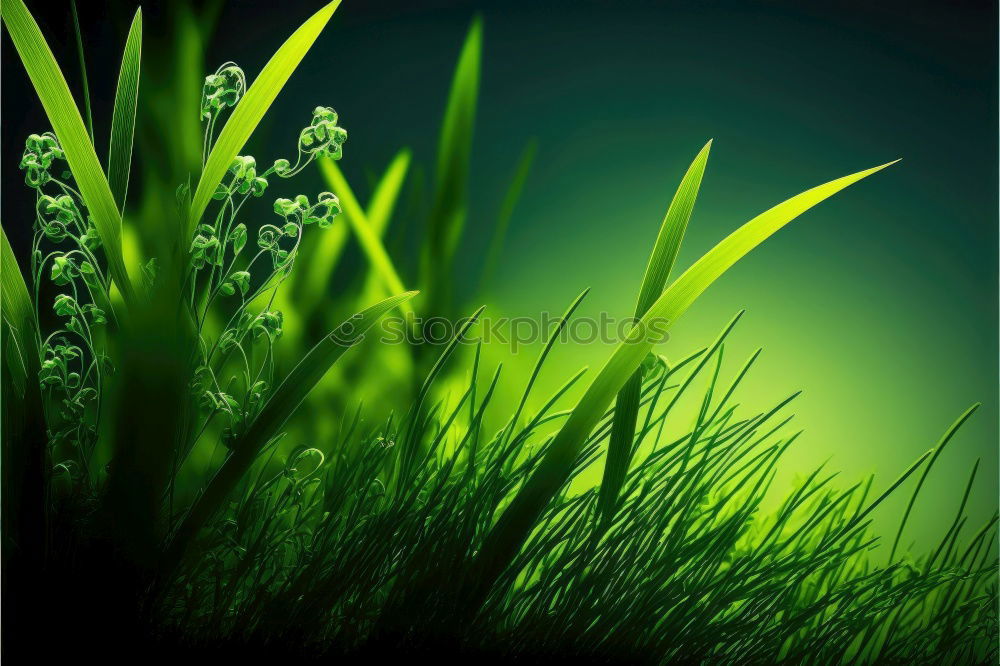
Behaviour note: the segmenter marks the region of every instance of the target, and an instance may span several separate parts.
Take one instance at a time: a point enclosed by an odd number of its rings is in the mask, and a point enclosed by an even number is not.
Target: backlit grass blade
[[[36,326],[31,297],[5,232],[0,227],[0,300],[0,311],[4,320],[11,330],[13,340],[17,347],[19,358],[18,368],[27,376],[33,376],[32,369],[37,373],[38,357],[38,350],[35,330]]]
[[[142,16],[140,7],[136,12],[127,37],[119,75],[113,111],[108,166],[108,178],[113,197],[118,206],[119,210],[123,212],[127,193],[133,148],[140,69],[142,33]]]
[[[494,583],[512,561],[533,528],[542,512],[567,479],[588,436],[600,420],[606,408],[624,383],[638,368],[653,346],[647,335],[653,321],[667,322],[671,326],[711,284],[741,258],[797,216],[846,187],[886,167],[889,163],[834,180],[806,191],[758,215],[724,239],[682,274],[653,304],[616,350],[580,400],[551,444],[542,461],[488,534],[474,563],[467,600],[473,606],[479,606]]]
[[[418,293],[410,291],[386,299],[354,315],[314,346],[280,384],[246,432],[235,441],[232,453],[219,469],[177,530],[167,555],[167,568],[171,568],[182,554],[188,543],[215,512],[250,467],[260,451],[280,430],[287,420],[338,359],[351,347],[360,342],[371,327],[386,314]]]
[[[207,160],[193,198],[187,226],[186,240],[199,221],[216,189],[238,153],[243,147],[270,106],[340,4],[340,0],[333,0],[311,17],[291,35],[272,57],[237,105],[221,132]]]
[[[405,290],[393,263],[381,241],[379,234],[370,224],[365,213],[339,168],[329,158],[321,158],[320,163],[321,171],[340,201],[345,216],[358,242],[372,266],[389,293],[397,293]],[[404,314],[412,314],[413,310],[407,301],[401,301],[400,306]]]
[[[711,146],[711,139],[700,151],[686,172],[673,198],[663,221],[646,269],[636,307],[634,317],[641,318],[662,292],[679,251],[698,193]],[[618,393],[603,478],[600,489],[599,509],[605,521],[612,517],[631,459],[642,381],[641,373],[635,371]]]
[[[488,285],[496,268],[514,209],[518,202],[537,152],[537,141],[531,139],[525,147],[520,157],[515,170],[514,176],[502,201],[493,237],[488,250],[481,275],[479,293],[483,292]]]
[[[293,292],[298,296],[306,299],[306,303],[318,303],[328,287],[334,270],[349,232],[346,225],[336,224],[320,236],[311,256],[319,259],[307,263],[292,274]],[[366,215],[369,225],[379,236],[383,235],[397,203],[402,185],[405,180],[411,159],[410,150],[404,149],[397,153],[376,186],[368,205]],[[322,170],[323,161],[319,161]]]
[[[60,144],[78,187],[102,240],[111,275],[127,305],[135,302],[135,294],[126,269],[121,249],[121,216],[77,106],[61,71],[37,24],[26,8],[23,0],[2,0],[0,13]]]
[[[430,311],[437,313],[449,297],[451,267],[466,216],[469,171],[479,84],[482,41],[482,20],[477,16],[470,27],[457,64],[444,116],[438,148],[435,178],[435,190],[428,225],[428,238],[425,248],[424,267],[429,285]]]
[[[389,221],[391,218],[408,171],[412,155],[408,149],[403,149],[397,153],[376,186],[367,207],[366,216],[370,227],[380,238],[384,235]]]

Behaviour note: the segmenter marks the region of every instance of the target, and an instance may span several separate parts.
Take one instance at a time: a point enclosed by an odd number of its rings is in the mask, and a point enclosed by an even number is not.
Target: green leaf
[[[174,565],[183,553],[186,546],[227,497],[252,464],[257,455],[269,441],[277,435],[287,420],[338,359],[350,348],[361,341],[367,332],[379,319],[419,292],[411,291],[388,298],[354,315],[313,347],[277,388],[249,428],[233,445],[233,452],[218,471],[178,528],[167,555],[167,567]]]
[[[334,225],[321,235],[311,255],[322,260],[311,261],[291,274],[291,278],[294,282],[293,290],[297,298],[305,299],[305,304],[318,304],[325,293],[348,235],[347,225]],[[391,218],[411,161],[410,150],[402,149],[397,153],[377,184],[368,205],[366,215],[369,227],[381,237],[384,233]],[[327,161],[338,170],[336,163],[331,160],[320,160],[319,165],[322,171]],[[327,182],[334,194],[341,196],[332,183]],[[361,293],[368,293],[367,285]]]
[[[428,239],[425,248],[424,267],[429,286],[429,295],[435,302],[429,305],[429,312],[439,313],[449,297],[451,268],[466,217],[468,180],[479,84],[482,41],[482,20],[476,16],[470,27],[457,64],[444,116],[438,148],[435,178],[435,191],[428,226]]]
[[[140,7],[136,12],[128,34],[118,80],[113,112],[108,165],[109,184],[115,201],[120,211],[124,212],[132,156],[140,70],[142,33],[142,16]]]
[[[411,154],[409,150],[404,148],[397,153],[376,186],[368,204],[366,214],[370,228],[380,237],[384,236],[387,227],[390,220],[408,171],[411,159]]]
[[[135,294],[126,269],[121,247],[121,216],[79,111],[63,75],[37,24],[28,11],[23,0],[1,0],[0,13],[61,146],[80,191],[102,240],[110,271],[126,303],[131,306],[135,300]]]
[[[474,563],[467,600],[471,606],[478,606],[499,576],[509,566],[545,508],[567,479],[585,440],[603,416],[605,410],[625,382],[638,368],[653,346],[646,335],[652,321],[665,321],[671,326],[712,283],[741,258],[797,216],[846,187],[886,167],[889,163],[834,180],[806,191],[758,215],[731,234],[698,260],[659,296],[627,337],[617,348],[583,396],[553,440],[538,467],[503,513],[486,538]]]
[[[235,108],[221,132],[207,160],[192,201],[192,205],[187,224],[188,233],[184,238],[189,238],[212,198],[218,185],[270,106],[340,4],[340,0],[333,0],[311,17],[291,35],[272,57]]]
[[[32,300],[5,232],[0,227],[0,314],[12,333],[11,339],[17,348],[19,364],[9,366],[18,369],[18,374],[32,376],[32,368],[37,374],[38,358],[38,351],[36,335],[36,325]]]
[[[525,147],[520,157],[512,180],[502,201],[495,229],[484,264],[480,280],[480,292],[484,291],[492,277],[499,258],[514,209],[518,202],[537,152],[537,141],[532,139]]]
[[[339,198],[346,218],[358,242],[376,273],[389,293],[398,293],[406,290],[378,234],[372,227],[365,213],[339,168],[331,159],[324,157],[319,160],[321,171]],[[402,301],[400,304],[403,314],[413,314],[412,308],[407,301]]]
[[[645,272],[636,307],[634,317],[641,318],[662,292],[679,251],[698,193],[712,143],[711,139],[700,151],[686,172],[673,198],[663,221]],[[618,393],[603,478],[600,490],[599,509],[604,521],[611,519],[632,458],[634,437],[639,407],[642,378],[641,371],[636,371]]]

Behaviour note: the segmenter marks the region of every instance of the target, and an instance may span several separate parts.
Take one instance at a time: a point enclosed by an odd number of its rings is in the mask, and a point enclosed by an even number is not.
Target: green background
[[[473,191],[459,286],[474,283],[504,190],[525,141],[536,136],[540,152],[515,215],[488,302],[494,314],[537,316],[541,311],[560,312],[584,286],[593,289],[580,313],[630,316],[652,242],[677,182],[704,141],[716,140],[678,266],[685,267],[742,222],[810,186],[899,157],[904,160],[805,214],[737,266],[680,321],[662,352],[673,358],[709,343],[738,309],[748,310],[726,351],[730,373],[759,345],[765,351],[740,395],[747,407],[765,407],[802,388],[793,412],[804,435],[786,457],[776,490],[828,459],[846,484],[877,471],[876,489],[884,488],[972,402],[985,403],[937,466],[907,537],[928,539],[949,525],[973,461],[983,459],[972,502],[975,525],[997,506],[997,52],[995,3],[985,2],[439,2],[345,2],[269,116],[301,119],[285,127],[266,121],[254,149],[266,159],[285,153],[315,103],[334,105],[350,135],[341,166],[355,184],[380,171],[400,146],[411,146],[418,162],[430,167],[451,73],[469,20],[478,11],[485,21],[483,72],[472,172]],[[234,59],[252,77],[287,34],[321,3],[230,2],[209,51],[209,67]],[[26,131],[39,131],[34,98],[11,105],[27,81],[9,69],[4,78],[4,199],[21,180],[10,175]],[[83,3],[84,34],[119,45],[134,7],[125,3]],[[553,388],[580,365],[600,366],[612,348],[597,344],[559,349],[541,382]],[[68,34],[63,13],[34,4],[47,34]],[[92,69],[114,61],[119,51],[92,44]],[[112,93],[92,81],[97,106]],[[57,54],[70,72],[71,44]],[[160,8],[147,2],[147,31]],[[404,278],[416,267],[401,256]],[[471,310],[482,298],[467,292]]]

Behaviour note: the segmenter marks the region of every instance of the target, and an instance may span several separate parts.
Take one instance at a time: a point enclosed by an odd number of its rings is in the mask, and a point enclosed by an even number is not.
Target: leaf
[[[428,224],[428,239],[425,248],[424,267],[430,287],[429,295],[436,303],[429,305],[429,312],[440,312],[450,286],[450,274],[454,256],[463,229],[467,203],[468,180],[479,84],[482,40],[482,19],[476,16],[470,27],[458,60],[445,112],[439,141],[435,179],[435,192]]]
[[[698,193],[712,143],[711,139],[700,151],[686,172],[673,198],[663,221],[645,272],[636,307],[634,317],[641,318],[663,290],[680,248]],[[604,473],[600,489],[599,510],[605,521],[611,519],[630,465],[639,406],[642,377],[641,371],[636,371],[626,382],[617,396]]]
[[[28,376],[37,376],[38,354],[34,310],[29,292],[5,232],[0,227],[0,312],[5,323],[10,327],[12,334],[11,338],[18,351],[19,360],[18,367],[20,371]]]
[[[333,0],[302,24],[284,43],[272,57],[235,108],[218,137],[207,160],[192,201],[192,205],[187,224],[186,240],[201,218],[215,191],[234,159],[245,144],[289,78],[319,35],[339,5],[341,0]]]
[[[502,201],[493,237],[488,250],[480,280],[480,292],[484,291],[494,273],[514,209],[520,198],[523,188],[537,152],[537,141],[533,139],[525,146],[515,170],[514,176]]]
[[[358,242],[376,273],[380,278],[389,293],[397,293],[405,290],[393,263],[379,237],[373,228],[341,171],[331,159],[324,157],[319,160],[321,171],[339,198],[346,218]],[[402,301],[400,304],[403,314],[413,314],[412,308],[407,301]]]
[[[904,512],[887,561],[892,564],[901,537],[915,502],[925,481],[936,461],[953,437],[962,426],[976,411],[982,404],[976,403],[971,406],[951,425],[938,442],[934,449],[933,453],[918,482]]]
[[[311,256],[323,259],[311,262],[292,273],[293,289],[297,297],[305,299],[306,304],[319,303],[327,288],[346,239],[348,232],[345,225],[336,225],[322,233]],[[404,149],[398,152],[377,184],[368,206],[366,213],[369,226],[380,236],[384,235],[406,177],[411,159],[410,150]],[[339,169],[334,162],[330,161],[334,168]],[[368,293],[367,286],[361,293]],[[336,190],[334,186],[330,184],[331,189]],[[320,169],[324,168],[321,160]]]
[[[113,111],[108,166],[108,178],[113,197],[119,209],[123,213],[126,199],[133,148],[141,57],[142,27],[141,7],[136,12],[128,34],[119,75]]]
[[[67,161],[101,238],[111,274],[126,303],[131,306],[135,301],[135,294],[127,272],[121,249],[121,216],[78,109],[63,75],[37,24],[28,11],[23,0],[0,0],[0,13],[64,152]]]
[[[401,189],[406,177],[411,159],[411,154],[409,150],[404,148],[397,153],[376,186],[369,202],[366,213],[369,225],[373,231],[380,237],[384,236],[387,227],[400,194]]]
[[[886,167],[889,163],[834,180],[806,191],[758,215],[724,239],[680,276],[650,307],[647,312],[618,347],[589,387],[553,440],[539,465],[503,513],[486,538],[475,561],[466,601],[477,608],[496,580],[510,564],[545,508],[564,483],[575,463],[584,441],[600,420],[611,400],[654,346],[644,335],[653,321],[665,321],[671,326],[711,284],[742,257],[800,214],[848,186]]]
[[[339,358],[351,347],[360,342],[368,330],[382,317],[419,292],[411,291],[388,298],[352,316],[310,350],[273,393],[260,413],[247,430],[233,445],[233,452],[220,468],[189,512],[177,531],[166,556],[167,567],[172,567],[178,560],[189,542],[225,500],[266,444],[277,435],[286,421]]]

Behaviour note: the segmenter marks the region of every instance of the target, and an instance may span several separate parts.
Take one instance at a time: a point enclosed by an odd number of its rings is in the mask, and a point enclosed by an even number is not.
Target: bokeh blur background
[[[678,323],[662,353],[674,358],[710,343],[737,310],[748,309],[725,351],[731,372],[758,346],[765,351],[740,395],[747,407],[765,407],[801,388],[794,412],[804,435],[784,460],[778,490],[825,460],[848,484],[873,471],[882,489],[926,449],[971,402],[984,403],[929,480],[912,538],[940,534],[954,516],[970,466],[981,457],[980,479],[971,501],[976,525],[997,506],[997,6],[992,1],[767,1],[346,0],[266,118],[251,146],[261,162],[285,155],[316,103],[334,106],[350,136],[340,165],[363,199],[396,150],[409,145],[425,179],[431,176],[440,122],[456,58],[472,17],[484,19],[482,78],[472,162],[469,216],[455,283],[469,311],[484,302],[495,317],[559,313],[585,287],[593,288],[580,314],[629,316],[662,215],[686,166],[709,137],[715,143],[679,263],[683,268],[751,216],[813,185],[899,157],[904,161],[823,203],[741,262]],[[322,3],[317,0],[235,0],[223,6],[206,54],[209,69],[232,59],[252,78],[285,37]],[[28,251],[32,199],[16,169],[26,133],[44,131],[44,116],[7,39],[3,49],[2,197],[4,223],[21,258]],[[79,3],[98,133],[106,136],[118,60],[135,4],[93,1]],[[537,138],[538,155],[516,209],[496,273],[484,292],[474,289],[499,206],[522,149],[530,138]],[[74,87],[79,79],[68,1],[28,2]],[[553,389],[580,366],[600,367],[612,347],[593,344],[558,348],[540,382]],[[419,228],[394,234],[388,246],[406,281],[418,268],[409,246]],[[156,23],[172,3],[145,3],[146,58],[155,58]],[[363,263],[353,246],[331,289]],[[318,173],[300,176],[301,191],[325,189]],[[536,345],[507,362],[514,369],[532,362]]]

